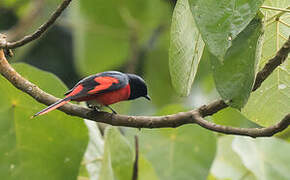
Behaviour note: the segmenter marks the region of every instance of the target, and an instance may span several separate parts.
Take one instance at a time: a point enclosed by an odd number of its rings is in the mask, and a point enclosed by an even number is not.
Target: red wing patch
[[[101,84],[98,84],[100,85],[95,86],[95,88],[89,91],[88,90],[88,94],[94,94],[99,92],[100,91],[105,90],[111,87],[114,82],[115,84],[119,83],[119,80],[115,78],[106,76],[102,77],[97,77],[93,80],[95,81]]]
[[[77,94],[82,91],[83,87],[82,85],[78,85],[75,89],[72,89],[74,90],[65,97],[73,96]]]

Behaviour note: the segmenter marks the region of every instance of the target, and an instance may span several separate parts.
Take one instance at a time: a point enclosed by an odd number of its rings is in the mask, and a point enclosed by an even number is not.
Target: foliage
[[[212,132],[205,131],[199,127],[188,125],[174,129],[166,129],[152,130],[142,129],[140,133],[133,131],[129,131],[128,137],[132,138],[130,135],[137,133],[139,137],[141,153],[150,161],[155,169],[158,176],[162,179],[174,180],[177,179],[205,179],[208,173],[216,151],[216,138]],[[175,104],[171,104],[161,109],[158,115],[164,115],[184,111],[184,107]]]
[[[57,74],[69,87],[83,76],[107,70],[114,70],[135,72],[144,77],[147,83],[152,102],[141,99],[130,102],[119,103],[114,106],[120,114],[141,115],[164,115],[194,109],[193,104],[203,104],[211,99],[222,98],[230,107],[222,110],[207,119],[221,125],[252,128],[265,127],[275,124],[289,112],[290,100],[290,67],[289,58],[271,74],[254,93],[252,89],[257,72],[262,69],[269,59],[273,57],[290,35],[290,19],[287,11],[265,9],[260,5],[289,10],[290,0],[177,0],[176,5],[174,1],[154,0],[142,0],[104,1],[84,0],[71,2],[71,6],[45,37],[23,48],[16,49],[16,57],[10,61],[22,61]],[[290,133],[289,129],[275,137],[255,139],[217,134],[193,124],[173,129],[146,129],[138,130],[130,128],[105,127],[104,135],[97,124],[90,122],[55,111],[33,120],[30,116],[45,107],[15,88],[1,76],[0,79],[0,179],[79,179],[124,180],[131,179],[135,155],[134,136],[139,136],[139,180],[185,180],[192,179],[227,180],[290,179],[289,168]],[[67,88],[58,78],[51,74],[22,63],[13,65],[20,74],[37,85],[42,89],[58,97],[62,97]],[[37,1],[16,0],[5,0],[0,2],[0,31],[12,28],[30,13]],[[34,30],[44,21],[60,1],[43,1],[42,9],[22,32],[21,37]]]
[[[289,113],[290,99],[290,85],[290,76],[289,71],[290,67],[289,56],[286,61],[272,73],[257,91],[253,93],[248,103],[243,110],[244,114],[250,119],[255,122],[264,126],[268,126],[277,122],[285,116],[285,114]],[[262,55],[261,59],[260,68],[264,66],[268,59],[274,56],[290,33],[290,29],[289,27],[290,21],[289,14],[283,13],[279,14],[279,12],[263,11],[265,18],[265,38],[262,49]],[[290,1],[275,1],[267,0],[264,4],[279,7],[290,7]],[[278,20],[274,19],[279,16]]]
[[[75,179],[78,175],[79,166],[88,141],[87,130],[82,120],[69,116],[59,112],[54,112],[38,119],[32,119],[29,117],[45,106],[38,104],[29,97],[13,87],[8,81],[1,77],[0,90],[1,105],[0,106],[0,128],[1,126],[0,137],[1,141],[0,146],[0,170],[1,178],[6,179]],[[28,79],[37,84],[43,89],[56,95],[60,96],[66,89],[64,85],[58,78],[51,74],[36,69],[24,64],[14,64],[15,69]]]
[[[73,19],[75,24],[79,24],[75,30],[76,38],[75,42],[76,54],[76,63],[79,67],[81,72],[86,75],[115,68],[121,65],[131,56],[130,48],[135,48],[130,43],[132,38],[137,38],[138,42],[136,42],[135,47],[143,43],[149,36],[152,31],[161,23],[166,19],[168,19],[168,4],[160,0],[146,0],[148,1],[138,0],[133,1],[128,0],[117,2],[112,0],[108,0],[102,4],[98,1],[79,1],[79,8],[74,8],[75,12],[73,13],[80,13],[77,19]],[[99,53],[94,53],[96,49]]]
[[[234,151],[240,156],[245,166],[250,169],[257,179],[261,178],[262,179],[289,179],[289,171],[290,169],[288,165],[290,158],[289,156],[284,156],[285,150],[290,148],[290,145],[282,140],[276,139],[277,138],[267,139],[262,138],[255,140],[251,139],[242,137],[236,137],[233,142],[232,146]],[[278,149],[275,147],[279,147]]]
[[[172,19],[171,34],[171,45],[169,51],[169,64],[171,72],[172,84],[179,94],[186,96],[189,95],[194,78],[197,72],[199,62],[203,51],[204,45],[203,41],[198,30],[190,10],[189,5],[187,0],[182,0],[177,2],[173,15]]]
[[[191,10],[204,41],[207,46],[212,54],[222,61],[227,51],[232,45],[232,41],[237,38],[237,36],[250,22],[253,19],[263,2],[263,0],[255,0],[257,1],[245,0],[241,1],[235,0],[223,0],[218,2],[214,0],[189,0]]]
[[[102,162],[102,166],[99,179],[102,180],[112,180],[116,179],[121,180],[126,180],[132,178],[132,173],[134,157],[134,153],[132,148],[127,140],[120,133],[117,128],[108,127],[105,132],[105,141],[104,154]],[[141,157],[139,163],[140,172],[139,177],[141,179],[153,179],[151,180],[157,179],[157,177],[149,162],[142,156]]]
[[[232,45],[228,50],[224,57],[222,62],[213,55],[208,51],[204,53],[210,60],[212,65],[214,80],[218,91],[224,101],[229,103],[233,107],[240,109],[245,105],[249,97],[254,83],[256,72],[258,62],[260,57],[261,37],[263,33],[262,28],[262,21],[260,17],[258,17],[253,19],[247,27],[233,40]]]

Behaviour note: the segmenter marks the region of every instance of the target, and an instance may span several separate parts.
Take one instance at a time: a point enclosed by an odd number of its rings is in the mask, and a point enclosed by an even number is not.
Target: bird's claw
[[[87,103],[87,107],[94,110],[95,111],[100,112],[101,111],[99,106],[94,105],[90,104]]]
[[[107,105],[106,107],[110,109],[111,110],[113,114],[118,114],[114,109]]]

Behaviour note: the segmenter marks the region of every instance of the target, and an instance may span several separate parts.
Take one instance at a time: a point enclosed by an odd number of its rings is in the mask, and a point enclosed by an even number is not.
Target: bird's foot
[[[113,114],[118,114],[114,109],[107,105],[106,107],[110,109],[111,110]]]
[[[86,103],[88,108],[93,109],[95,111],[100,112],[101,111],[101,107],[96,105],[91,105],[93,104]]]

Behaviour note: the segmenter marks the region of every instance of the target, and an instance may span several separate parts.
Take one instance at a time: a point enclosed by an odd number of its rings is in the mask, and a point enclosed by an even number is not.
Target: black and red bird
[[[62,106],[70,101],[85,101],[89,104],[98,104],[102,106],[106,106],[111,109],[113,113],[116,113],[109,105],[122,101],[128,100],[132,100],[141,97],[143,97],[150,100],[145,82],[141,77],[134,74],[127,74],[116,71],[108,71],[92,75],[87,77],[78,82],[73,88],[66,93],[64,98],[58,101],[39,112],[32,117],[45,114],[53,110]]]

